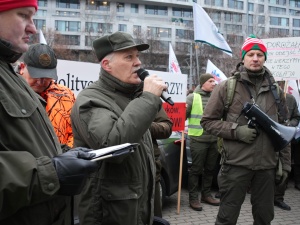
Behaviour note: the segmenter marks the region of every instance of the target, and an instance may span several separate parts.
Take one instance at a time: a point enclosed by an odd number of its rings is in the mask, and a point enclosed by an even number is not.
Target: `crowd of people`
[[[71,90],[64,86],[57,84],[57,60],[54,50],[46,44],[33,44],[29,46],[30,36],[36,33],[33,17],[37,10],[37,0],[18,1],[7,0],[0,2],[0,161],[0,225],[20,224],[29,225],[70,225],[74,223],[73,216],[74,204],[78,210],[80,225],[134,224],[138,225],[167,224],[162,218],[160,185],[160,151],[157,144],[157,139],[167,138],[171,135],[173,123],[162,106],[161,94],[168,88],[162,78],[154,74],[149,75],[142,81],[136,71],[141,68],[140,52],[149,49],[148,43],[137,44],[130,34],[123,32],[117,32],[97,38],[93,42],[93,48],[100,66],[100,75],[98,80],[80,92],[76,98]],[[295,188],[300,189],[300,172],[299,143],[295,140],[278,151],[265,130],[261,127],[250,124],[244,113],[245,103],[256,106],[273,121],[286,126],[295,127],[299,124],[300,116],[295,98],[285,93],[276,82],[269,69],[264,66],[267,56],[267,48],[261,40],[251,34],[245,41],[241,49],[241,61],[229,76],[233,78],[216,85],[213,74],[201,74],[199,78],[200,83],[193,92],[189,93],[186,100],[186,115],[192,160],[188,179],[189,203],[191,208],[198,211],[202,210],[201,202],[219,207],[215,225],[236,224],[247,191],[251,191],[252,214],[255,225],[269,225],[274,217],[274,205],[286,210],[292,210],[283,200],[291,167],[291,159],[294,159]],[[91,150],[114,146],[126,143],[138,143],[134,153],[121,155],[100,161],[94,161],[95,154]],[[222,164],[218,175],[219,199],[212,196],[211,189],[214,172],[217,164]],[[235,81],[230,104],[226,104],[229,90],[228,85],[231,79]]]

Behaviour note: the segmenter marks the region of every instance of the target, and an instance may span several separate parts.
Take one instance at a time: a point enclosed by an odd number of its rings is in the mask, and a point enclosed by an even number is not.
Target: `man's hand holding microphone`
[[[144,81],[144,87],[143,91],[146,91],[154,94],[161,97],[162,99],[170,105],[173,106],[174,104],[174,103],[171,98],[167,93],[166,91],[168,87],[161,78],[156,75],[149,75],[149,72],[144,69],[141,68],[136,71],[137,73],[137,74],[142,81]]]

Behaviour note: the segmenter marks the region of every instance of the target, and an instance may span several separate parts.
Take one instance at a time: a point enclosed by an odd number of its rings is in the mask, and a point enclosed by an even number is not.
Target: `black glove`
[[[257,135],[257,133],[256,129],[252,128],[249,128],[248,125],[244,125],[242,126],[238,126],[236,130],[236,135],[239,140],[249,144],[253,143]]]
[[[75,195],[80,194],[85,184],[86,179],[89,174],[97,170],[98,166],[97,162],[89,161],[96,155],[93,153],[89,153],[90,149],[78,147],[71,150],[67,152],[52,158],[52,161],[56,170],[59,180],[60,184],[60,188],[57,194],[71,196]]]

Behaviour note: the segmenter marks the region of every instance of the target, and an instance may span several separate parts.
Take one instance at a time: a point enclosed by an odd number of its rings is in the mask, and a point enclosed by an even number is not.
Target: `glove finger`
[[[78,158],[89,160],[95,157],[97,155],[94,153],[90,153],[82,151],[79,151],[78,154]]]

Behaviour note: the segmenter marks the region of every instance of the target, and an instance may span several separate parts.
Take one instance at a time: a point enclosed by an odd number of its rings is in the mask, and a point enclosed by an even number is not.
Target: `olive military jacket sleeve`
[[[60,146],[50,122],[41,103],[36,95],[22,78],[13,72],[13,68],[8,64],[0,60],[0,122],[1,126],[0,133],[0,221],[16,213],[19,209],[45,201],[51,198],[59,188],[59,181],[54,167],[50,159],[61,152]]]

